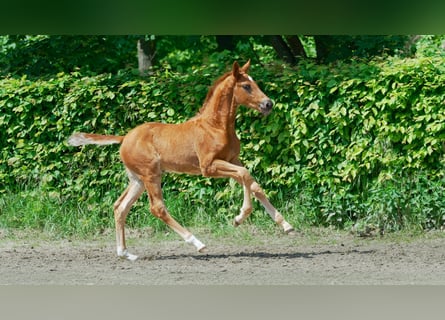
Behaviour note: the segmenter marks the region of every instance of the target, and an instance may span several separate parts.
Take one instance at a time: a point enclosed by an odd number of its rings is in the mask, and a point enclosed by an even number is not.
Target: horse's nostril
[[[260,105],[260,110],[263,114],[264,115],[268,115],[271,111],[273,106],[273,102],[269,99],[262,101],[262,103]]]

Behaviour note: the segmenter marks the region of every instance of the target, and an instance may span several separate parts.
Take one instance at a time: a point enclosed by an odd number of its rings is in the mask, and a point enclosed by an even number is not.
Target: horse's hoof
[[[137,260],[138,258],[138,256],[137,255],[129,254],[128,254],[127,258],[126,256],[127,260],[132,261],[132,262]]]
[[[292,228],[291,229],[285,230],[285,233],[289,236],[295,236],[297,235],[296,231]]]
[[[136,261],[138,258],[138,256],[130,253],[125,249],[124,251],[120,252],[118,252],[118,256],[119,258],[131,261]]]
[[[234,219],[233,224],[234,227],[237,227],[241,224],[235,219]]]

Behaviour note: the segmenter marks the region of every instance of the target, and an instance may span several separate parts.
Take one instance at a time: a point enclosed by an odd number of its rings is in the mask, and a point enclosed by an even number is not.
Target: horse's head
[[[273,102],[264,94],[255,82],[247,73],[250,66],[250,59],[244,66],[240,67],[237,62],[234,62],[232,72],[232,74],[236,81],[234,89],[234,96],[235,100],[238,105],[243,105],[258,111],[264,115],[268,115],[271,111],[273,106]]]

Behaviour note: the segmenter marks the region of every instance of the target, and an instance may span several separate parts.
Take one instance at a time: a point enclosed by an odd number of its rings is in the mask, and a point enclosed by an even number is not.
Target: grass
[[[57,194],[47,193],[37,190],[23,190],[17,193],[11,193],[3,194],[0,199],[0,228],[5,229],[30,230],[41,230],[48,234],[62,237],[77,234],[83,236],[94,234],[112,225],[102,214],[98,214],[94,207],[89,203],[78,203],[61,199]],[[96,211],[95,215],[91,211]]]
[[[305,232],[311,228],[326,227],[366,236],[399,233],[415,234],[431,230],[440,230],[445,228],[445,198],[443,197],[444,185],[442,180],[434,184],[427,181],[417,180],[410,184],[400,183],[388,184],[379,189],[369,189],[365,195],[356,195],[352,197],[341,197],[327,193],[322,197],[317,197],[306,189],[300,189],[297,194],[277,192],[271,196],[271,201],[284,216],[297,230]],[[10,230],[21,231],[31,230],[43,232],[51,237],[58,238],[74,237],[87,238],[104,235],[115,228],[112,207],[117,195],[109,193],[79,202],[76,198],[64,197],[58,193],[35,188],[22,187],[15,192],[9,191],[0,195],[0,229],[4,235]],[[213,188],[183,191],[164,189],[166,204],[173,217],[180,223],[190,229],[202,229],[218,237],[233,237],[248,241],[251,233],[281,233],[258,202],[254,201],[254,211],[241,228],[233,228],[232,223],[242,204],[242,190],[229,184],[229,188]],[[147,198],[144,194],[134,205],[127,219],[127,226],[131,229],[164,237],[172,232],[164,223],[150,214]]]
[[[76,237],[81,238],[89,238],[105,234],[114,229],[114,221],[112,209],[114,199],[108,198],[90,199],[84,202],[79,202],[74,199],[64,199],[57,193],[46,192],[38,189],[28,189],[24,188],[18,192],[8,192],[0,195],[0,228],[6,235],[10,229],[16,232],[25,231],[40,231],[54,238]],[[269,232],[270,229],[279,231],[262,207],[255,203],[255,210],[249,219],[243,224],[243,228],[234,228],[232,223],[234,218],[239,212],[242,202],[242,196],[230,200],[220,199],[207,200],[193,197],[189,194],[167,193],[165,197],[167,207],[174,218],[180,223],[190,229],[200,229],[219,237],[234,236],[248,241],[249,233],[241,230],[249,230],[255,233],[262,232]],[[164,237],[172,231],[161,221],[150,214],[148,201],[146,196],[142,196],[133,206],[127,219],[127,228],[157,236]],[[290,218],[294,215],[287,211],[285,215]],[[286,211],[290,208],[284,207]]]

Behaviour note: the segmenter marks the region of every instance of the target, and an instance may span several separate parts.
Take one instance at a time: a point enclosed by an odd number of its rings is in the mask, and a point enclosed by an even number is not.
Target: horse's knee
[[[254,179],[251,175],[249,171],[245,168],[241,168],[239,171],[240,181],[239,182],[247,187],[250,191],[251,192],[255,192],[255,190],[261,191],[261,189]]]
[[[150,210],[153,215],[158,218],[162,220],[165,220],[168,214],[166,208],[164,204],[154,204],[150,205]]]
[[[205,177],[210,177],[214,176],[216,172],[216,168],[214,164],[211,162],[207,161],[203,161],[200,165],[201,174]]]
[[[254,181],[251,185],[251,191],[256,198],[260,198],[265,197],[265,194],[263,190],[259,185],[258,183]]]

